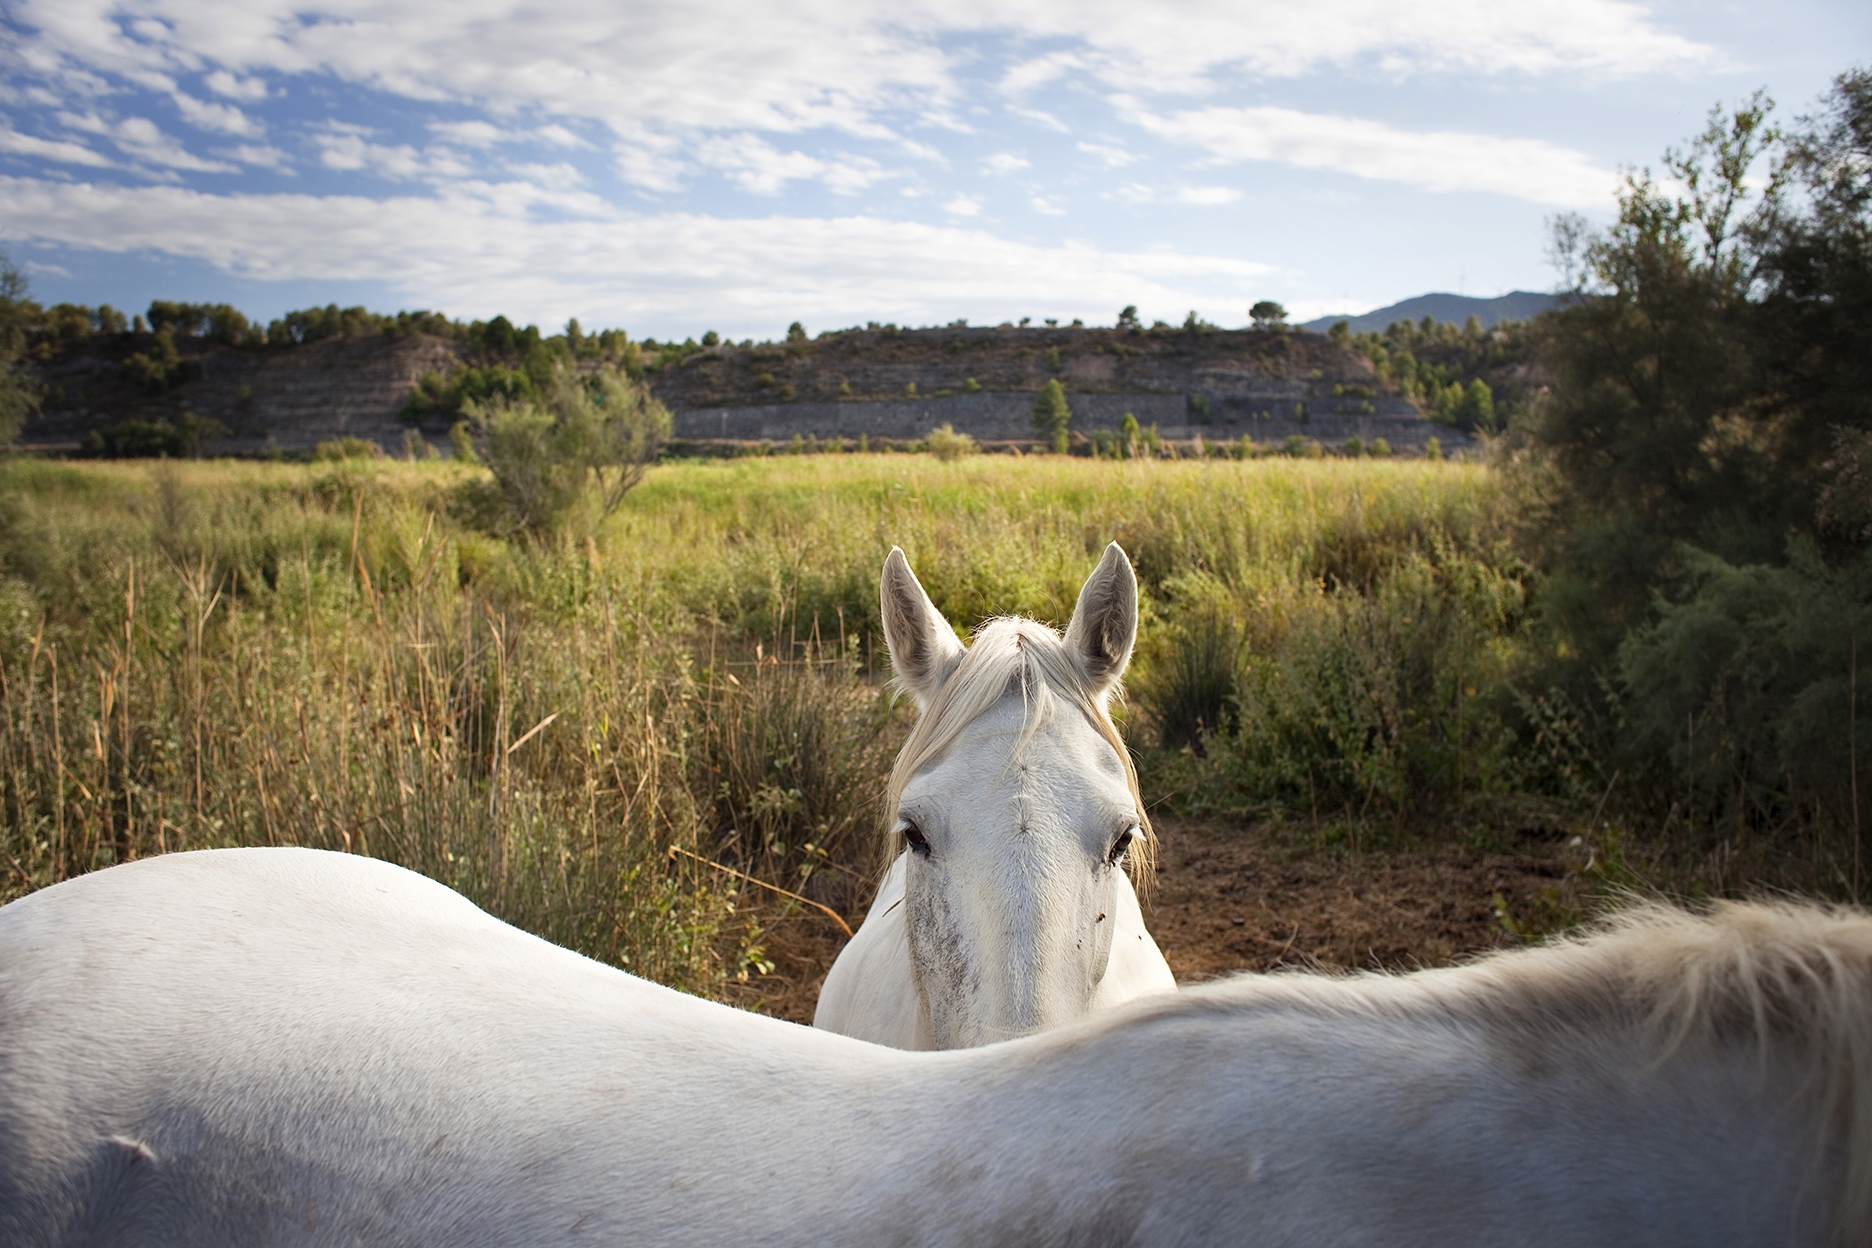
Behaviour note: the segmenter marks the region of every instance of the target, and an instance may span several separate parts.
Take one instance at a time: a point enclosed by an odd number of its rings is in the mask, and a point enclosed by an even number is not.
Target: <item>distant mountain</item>
[[[1528,319],[1555,305],[1557,301],[1553,295],[1527,291],[1515,291],[1496,298],[1488,299],[1445,293],[1430,293],[1356,316],[1336,315],[1322,317],[1303,323],[1302,328],[1324,333],[1336,322],[1345,320],[1353,332],[1379,332],[1398,321],[1419,321],[1427,315],[1438,321],[1461,325],[1473,314],[1486,329],[1499,321]]]

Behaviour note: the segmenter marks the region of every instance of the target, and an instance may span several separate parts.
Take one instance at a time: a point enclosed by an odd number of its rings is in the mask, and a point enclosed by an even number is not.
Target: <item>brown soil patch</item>
[[[1158,876],[1144,907],[1146,921],[1181,984],[1239,971],[1266,971],[1281,967],[1406,970],[1448,964],[1485,951],[1521,943],[1523,933],[1548,931],[1578,917],[1590,906],[1576,851],[1555,840],[1531,837],[1487,850],[1453,843],[1389,852],[1317,847],[1265,827],[1218,827],[1165,820],[1157,823],[1161,846]],[[825,916],[804,912],[774,917],[762,940],[774,972],[728,986],[730,1004],[809,1024],[820,985],[845,938]]]
[[[1181,984],[1239,971],[1268,971],[1281,966],[1404,971],[1454,962],[1481,952],[1522,943],[1520,932],[1546,931],[1581,913],[1586,897],[1576,865],[1564,844],[1530,839],[1502,851],[1447,844],[1407,851],[1381,852],[1299,847],[1265,829],[1229,830],[1175,824],[1158,828],[1162,844],[1157,882],[1145,905],[1146,921]]]

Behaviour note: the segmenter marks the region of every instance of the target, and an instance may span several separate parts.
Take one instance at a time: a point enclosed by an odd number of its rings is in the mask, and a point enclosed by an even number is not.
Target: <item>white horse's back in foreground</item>
[[[1868,1243],[1872,1223],[1872,919],[1794,907],[1721,906],[1708,918],[1645,910],[1595,938],[1402,977],[1253,976],[1156,997],[1028,1039],[942,1054],[894,1051],[685,997],[560,950],[493,920],[441,886],[384,863],[316,851],[257,849],[184,854],[138,862],[59,885],[0,909],[0,1244],[214,1248],[238,1245],[983,1245],[1724,1245]]]
[[[1085,583],[1065,635],[1026,618],[986,623],[966,651],[895,548],[885,561],[880,588],[882,616],[894,669],[923,712],[893,769],[887,803],[893,840],[900,849],[864,923],[826,976],[814,1020],[819,1028],[902,1048],[958,1048],[1029,1034],[1147,994],[1174,991],[1176,982],[1144,923],[1128,871],[1149,872],[1153,842],[1129,757],[1107,710],[1131,655],[1137,628],[1137,588],[1131,565],[1113,543]]]

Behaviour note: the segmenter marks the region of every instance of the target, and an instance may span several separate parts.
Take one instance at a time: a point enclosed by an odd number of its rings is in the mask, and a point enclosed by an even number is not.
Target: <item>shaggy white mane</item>
[[[1500,951],[1463,966],[1405,974],[1363,972],[1336,976],[1309,972],[1248,973],[1138,1003],[1109,1022],[1116,1027],[1201,1014],[1299,1010],[1327,1018],[1418,1019],[1481,1027],[1526,1061],[1571,1055],[1580,1059],[1620,1038],[1647,1054],[1654,1067],[1723,1050],[1749,1052],[1766,1071],[1773,1067],[1806,1072],[1800,1092],[1818,1125],[1815,1164],[1830,1156],[1844,1164],[1836,1242],[1872,1246],[1872,917],[1859,910],[1794,903],[1723,902],[1697,913],[1657,903],[1633,902],[1582,934],[1561,938],[1534,949]]]

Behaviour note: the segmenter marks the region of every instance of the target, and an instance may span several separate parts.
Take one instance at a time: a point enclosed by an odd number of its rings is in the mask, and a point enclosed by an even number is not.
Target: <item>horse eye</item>
[[[1127,828],[1114,842],[1108,856],[1108,864],[1115,865],[1120,861],[1132,842],[1136,831],[1136,828]]]
[[[923,833],[913,824],[907,824],[901,831],[912,852],[927,858],[931,852],[930,847]]]

